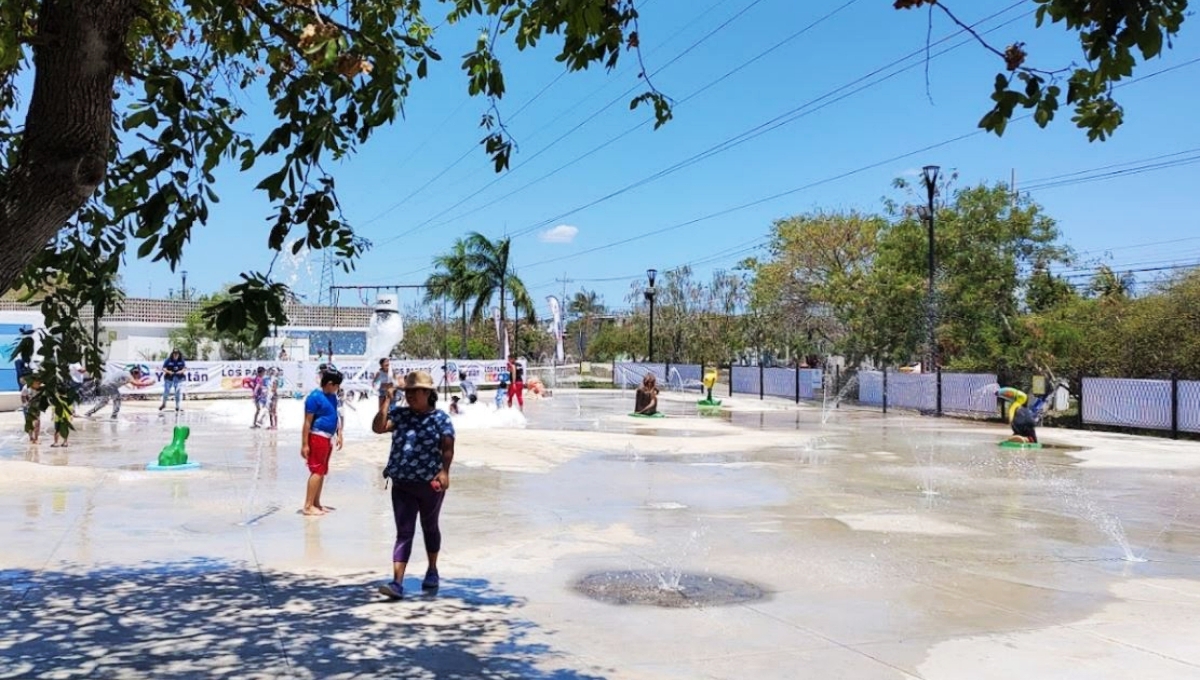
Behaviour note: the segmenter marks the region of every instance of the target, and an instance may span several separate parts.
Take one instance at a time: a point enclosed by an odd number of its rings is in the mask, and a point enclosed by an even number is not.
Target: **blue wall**
[[[15,368],[12,359],[12,354],[21,338],[20,331],[29,327],[17,324],[0,324],[0,391],[19,391]]]

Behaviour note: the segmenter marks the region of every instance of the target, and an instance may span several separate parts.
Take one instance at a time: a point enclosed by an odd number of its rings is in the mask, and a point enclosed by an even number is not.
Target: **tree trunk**
[[[505,295],[505,288],[503,280],[500,287],[500,325],[502,333],[500,352],[504,355],[504,344],[503,339],[507,337],[507,329],[505,317],[505,308],[506,304]],[[507,356],[502,356],[501,359],[507,359]],[[511,353],[512,347],[510,344],[509,352]],[[515,344],[515,337],[514,339],[514,346]]]
[[[468,359],[468,351],[467,347],[468,339],[468,328],[466,302],[464,302],[461,307],[462,315],[462,345],[460,353],[460,358],[464,360]]]
[[[114,83],[137,0],[43,0],[39,11],[37,44],[33,49],[34,85],[17,160],[0,183],[0,242],[6,245],[0,252],[0,291],[6,291],[35,255],[91,197],[105,177],[112,141]]]

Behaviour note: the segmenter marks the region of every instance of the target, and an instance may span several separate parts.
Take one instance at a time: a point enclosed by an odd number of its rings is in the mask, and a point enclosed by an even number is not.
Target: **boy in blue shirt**
[[[327,370],[320,376],[320,388],[312,391],[305,400],[305,418],[302,432],[301,455],[306,461],[310,474],[307,484],[303,514],[311,516],[322,515],[333,509],[322,505],[321,500],[324,478],[328,475],[330,458],[335,444],[339,451],[343,443],[341,421],[338,412],[337,393],[341,386],[343,377],[340,372]]]

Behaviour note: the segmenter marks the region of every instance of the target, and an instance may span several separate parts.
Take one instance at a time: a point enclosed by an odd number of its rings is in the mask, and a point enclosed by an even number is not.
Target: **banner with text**
[[[258,367],[275,370],[280,379],[279,394],[303,393],[318,387],[318,361],[228,361],[220,362],[196,361],[187,363],[181,385],[183,394],[250,396]],[[390,369],[398,385],[407,373],[417,369],[428,372],[439,387],[458,387],[461,373],[480,387],[493,386],[499,383],[499,375],[508,368],[504,360],[451,360],[444,363],[440,360],[392,360]],[[162,365],[143,362],[109,362],[106,366],[106,375],[138,366],[142,376],[121,390],[126,394],[161,394],[164,389]],[[334,363],[344,377],[342,388],[346,390],[373,390],[379,369],[378,364],[366,365],[360,360]]]

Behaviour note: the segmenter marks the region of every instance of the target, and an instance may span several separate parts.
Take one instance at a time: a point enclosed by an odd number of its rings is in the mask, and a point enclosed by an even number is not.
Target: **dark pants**
[[[1026,438],[1031,442],[1037,442],[1035,427],[1035,419],[1030,409],[1024,407],[1016,409],[1011,425],[1013,433]]]
[[[411,555],[415,531],[416,520],[419,514],[426,551],[430,553],[440,552],[441,542],[441,535],[438,523],[441,507],[445,494],[434,491],[429,482],[392,482],[392,503],[397,536],[393,554],[393,562],[408,562]]]

